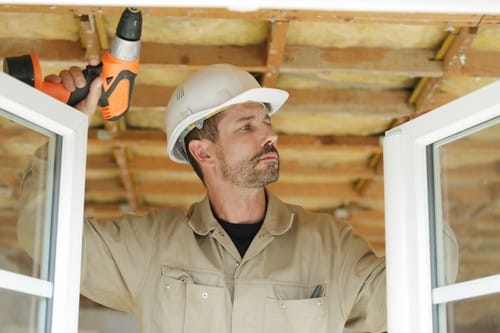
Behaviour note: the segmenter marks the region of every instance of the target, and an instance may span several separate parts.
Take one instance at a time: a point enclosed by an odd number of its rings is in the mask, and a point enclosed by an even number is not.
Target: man
[[[113,222],[101,222],[87,218],[84,229],[81,290],[86,296],[107,306],[132,313],[137,317],[142,332],[249,332],[342,332],[345,326],[354,331],[381,332],[386,330],[385,279],[385,261],[376,257],[366,242],[354,234],[350,226],[336,221],[329,215],[308,212],[299,207],[284,203],[266,189],[266,185],[279,179],[278,137],[271,127],[271,117],[284,103],[289,94],[279,89],[262,88],[249,73],[230,65],[213,65],[205,68],[190,77],[175,90],[168,104],[166,118],[169,155],[174,161],[191,164],[206,188],[207,197],[190,208],[187,214],[176,208],[152,211],[144,217],[126,216]],[[47,79],[63,83],[69,91],[85,83],[78,67]],[[90,116],[96,111],[101,82],[99,78],[93,82],[88,98],[76,107]],[[20,239],[30,225],[24,221],[20,223]],[[176,188],[166,190],[175,193]]]

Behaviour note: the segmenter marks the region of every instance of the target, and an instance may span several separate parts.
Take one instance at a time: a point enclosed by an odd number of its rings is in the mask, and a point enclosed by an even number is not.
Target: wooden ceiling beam
[[[498,61],[500,55],[498,52],[490,51],[483,51],[471,49],[463,50],[463,57],[462,55],[463,63],[462,65],[454,68],[449,68],[449,73],[455,75],[482,77],[500,77],[500,61]]]
[[[291,74],[320,71],[344,73],[363,73],[371,75],[387,75],[417,77],[440,77],[443,73],[441,66],[441,62],[433,60],[433,56],[434,50],[428,49],[398,49],[353,47],[345,48],[322,48],[306,46],[298,46],[288,45],[285,50],[284,59],[281,70],[282,73]]]
[[[141,49],[141,69],[147,69],[151,67],[155,70],[163,68],[197,69],[215,63],[228,63],[233,64],[255,73],[271,73],[275,75],[280,73],[293,74],[307,73],[316,71],[346,73],[360,73],[384,75],[395,75],[413,77],[421,76],[438,77],[443,74],[440,61],[431,60],[432,51],[427,49],[403,49],[399,50],[382,48],[316,48],[300,46],[285,46],[287,26],[287,22],[276,22],[274,28],[274,39],[269,47],[262,45],[233,46],[189,45],[166,44],[150,42],[143,42]],[[31,40],[3,39],[0,45],[0,58],[31,52],[37,53],[42,63],[58,62],[69,63],[81,63],[86,57],[79,44],[75,42],[59,40]],[[476,71],[482,68],[477,66]],[[488,74],[490,70],[486,69]]]
[[[443,64],[445,73],[456,71],[462,69],[465,65],[466,62],[465,53],[470,47],[472,43],[478,32],[478,28],[474,27],[470,27],[468,28],[464,28],[460,30],[455,39],[446,53],[443,59]]]
[[[80,63],[85,59],[85,51],[82,47],[80,42],[61,40],[23,39],[25,40],[7,38],[9,39],[0,39],[0,58],[18,56],[32,52],[38,55],[41,63],[48,62],[59,62],[63,64]]]
[[[480,24],[500,24],[500,15],[466,14],[407,13],[359,12],[339,11],[263,9],[255,11],[233,11],[222,8],[195,8],[155,7],[151,8],[139,7],[145,16],[161,16],[203,18],[237,19],[276,20],[295,21],[318,21],[358,23],[385,24],[407,24],[457,26],[476,26]],[[37,13],[70,14],[75,15],[98,14],[119,16],[122,12],[124,7],[114,6],[62,6],[40,5],[10,5],[0,5],[0,12]]]
[[[265,45],[231,46],[231,45],[218,46],[204,45],[186,45],[166,44],[150,42],[143,42],[141,48],[141,67],[164,65],[168,67],[176,67],[196,69],[216,63],[227,63],[239,66],[249,71],[262,73],[266,71],[266,50]]]
[[[353,162],[337,163],[331,166],[326,166],[306,165],[293,161],[282,159],[280,163],[281,175],[296,176],[300,177],[302,175],[309,176],[313,175],[319,179],[324,178],[326,182],[333,174],[346,179],[353,179],[358,177],[372,178],[378,176],[372,168]],[[132,159],[127,160],[129,172],[141,172],[145,171],[152,172],[170,172],[174,174],[183,173],[194,174],[190,165],[175,163],[165,154],[164,156],[147,156],[135,154]],[[105,155],[91,155],[87,156],[87,171],[98,171],[113,170],[117,167],[111,156]]]
[[[461,70],[465,64],[465,53],[472,43],[477,33],[477,28],[463,28],[457,33],[452,33],[453,38],[448,46],[445,46],[447,42],[446,40],[444,45],[446,48],[443,58],[443,75],[438,78],[432,78],[426,81],[426,82],[419,91],[417,96],[415,99],[416,112],[419,113],[431,110],[431,104],[433,108],[435,105],[433,99],[447,79],[451,73]]]
[[[271,88],[276,86],[277,81],[284,55],[288,32],[289,22],[285,21],[274,21],[271,25],[271,31],[267,46],[267,58],[266,69],[263,75],[261,83],[262,86]]]
[[[280,149],[286,149],[290,148],[295,149],[333,150],[354,151],[381,152],[382,148],[378,137],[337,136],[319,136],[297,135],[280,135],[279,142]],[[89,144],[113,147],[122,145],[139,146],[149,146],[166,147],[166,137],[164,132],[157,130],[128,130],[119,134],[114,138],[107,135],[106,131],[93,129],[89,129],[88,140]]]
[[[141,67],[158,66],[189,68],[195,69],[215,63],[230,63],[254,72],[264,72],[266,68],[266,51],[264,45],[234,46],[227,45],[221,46],[187,45],[166,44],[151,42],[143,42],[141,48]],[[33,52],[38,55],[42,63],[60,62],[65,63],[79,63],[85,59],[85,51],[79,42],[63,40],[37,40],[27,39],[23,40],[7,38],[0,40],[0,58],[15,56],[25,53]]]
[[[327,105],[331,108],[341,109],[345,106],[353,107],[358,106],[361,113],[366,108],[372,110],[376,107],[387,110],[386,114],[391,110],[397,113],[413,113],[413,107],[405,104],[409,97],[409,92],[404,90],[389,90],[383,91],[359,89],[330,89],[326,90],[302,89],[286,89],[291,94],[285,105],[287,107],[312,105],[316,106],[321,105]],[[136,109],[162,107],[167,105],[168,101],[175,88],[156,85],[137,84],[134,88],[132,95],[132,104]]]
[[[343,200],[359,200],[361,196],[347,183],[319,183],[315,184],[305,183],[297,183],[280,181],[269,185],[270,189],[282,197],[288,197],[329,198],[333,200],[335,198]],[[200,181],[159,180],[135,183],[135,192],[140,195],[151,195],[174,194],[177,196],[203,195],[206,191]],[[86,195],[115,195],[118,193],[123,193],[124,190],[119,180],[105,179],[88,179],[86,182]],[[383,188],[379,191],[373,191],[369,197],[373,199],[383,199]]]
[[[99,58],[101,49],[99,38],[95,21],[94,15],[82,15],[80,18],[80,39],[82,46],[85,50],[85,59],[94,58]]]
[[[125,147],[121,146],[113,149],[113,153],[116,163],[118,166],[120,173],[122,184],[126,193],[127,198],[131,211],[134,211],[138,207],[137,197],[135,193],[134,184],[130,172],[127,159],[127,152]]]
[[[360,175],[358,179],[353,183],[354,190],[362,196],[367,192],[369,188],[373,183],[373,177],[365,177]],[[382,151],[371,155],[368,159],[366,166],[371,169],[375,173],[382,173],[382,166],[383,162]]]
[[[409,92],[405,90],[389,90],[383,91],[356,89],[330,89],[326,90],[310,89],[286,89],[291,94],[285,105],[303,105],[312,104],[316,105],[327,104],[332,104],[336,105],[345,104],[351,104],[366,105],[371,107],[378,106],[390,107],[397,105],[405,104],[409,96]]]
[[[266,63],[266,45],[253,45],[241,47],[228,46],[180,45],[145,42],[142,47],[141,58],[141,69],[145,71],[150,69],[155,71],[173,69],[196,69],[215,63],[230,63],[255,73],[272,73],[273,83],[279,73],[301,75],[318,71],[336,73],[352,73],[374,75],[440,78],[444,77],[444,69],[456,75],[472,75],[480,77],[497,77],[500,70],[500,65],[497,60],[500,56],[500,52],[461,49],[459,55],[462,62],[460,66],[445,64],[444,61],[432,59],[432,50],[421,49],[349,48],[315,48],[300,46],[286,46],[281,57],[279,48],[285,45],[273,46],[277,51],[269,51],[269,63]],[[34,51],[39,57],[43,65],[57,62],[60,66],[84,64],[88,55],[96,55],[99,51],[99,44],[96,45],[97,31],[91,32],[89,21],[82,21],[82,29],[87,37],[84,43],[91,46],[94,50],[85,51],[78,42],[59,40],[32,40],[2,39],[0,43],[0,58],[15,56]],[[271,80],[263,84],[270,86]],[[280,30],[285,30],[282,22]]]
[[[279,135],[279,145],[280,149],[302,149],[324,151],[332,150],[339,151],[361,151],[369,153],[383,152],[380,143],[380,138],[377,136],[323,136],[301,135]],[[120,145],[139,146],[157,147],[165,149],[166,145],[166,137],[165,133],[159,130],[128,130],[124,133],[120,133],[114,138],[110,136],[106,130],[90,128],[88,135],[88,141],[89,145],[112,147],[119,147]],[[498,154],[500,149],[498,145],[492,144],[492,141],[465,141],[458,145],[448,147],[448,151],[452,151],[461,154],[469,153],[478,155],[485,154],[491,156],[491,154]],[[27,141],[36,140],[39,136],[36,134],[23,136],[23,140]],[[0,131],[0,141],[5,140],[12,139],[10,136]],[[11,164],[17,163],[17,159],[13,157]]]

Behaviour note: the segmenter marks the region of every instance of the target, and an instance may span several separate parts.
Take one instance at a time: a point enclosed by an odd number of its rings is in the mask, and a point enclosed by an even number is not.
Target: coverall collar
[[[284,233],[292,226],[294,214],[290,210],[285,204],[267,189],[266,190],[267,198],[267,209],[262,228],[268,231],[270,235],[280,235]],[[217,228],[218,223],[212,212],[208,196],[205,196],[201,202],[196,203],[191,206],[188,212],[188,223],[195,233],[203,236]]]

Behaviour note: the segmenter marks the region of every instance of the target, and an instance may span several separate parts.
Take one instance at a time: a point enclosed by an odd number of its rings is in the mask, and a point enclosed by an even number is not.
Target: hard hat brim
[[[181,121],[170,136],[170,140],[167,144],[167,148],[169,156],[173,161],[180,163],[188,164],[188,162],[184,152],[175,149],[177,141],[184,140],[185,134],[182,136],[186,129],[192,130],[194,124],[199,123],[200,121],[208,118],[220,111],[227,108],[232,105],[248,102],[255,102],[266,103],[269,107],[269,115],[273,114],[281,108],[288,98],[288,92],[280,89],[272,88],[252,88],[230,99],[223,103],[207,109],[192,114]],[[179,142],[180,146],[184,147],[184,142]]]

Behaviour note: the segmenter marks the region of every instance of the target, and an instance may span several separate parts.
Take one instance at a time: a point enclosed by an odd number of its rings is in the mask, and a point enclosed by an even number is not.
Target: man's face
[[[275,145],[277,141],[277,134],[272,130],[270,119],[263,105],[259,103],[246,103],[233,106],[225,111],[223,116],[218,125],[218,139],[215,144],[216,156],[224,179],[238,186],[255,188],[274,182],[279,178],[279,155]]]

